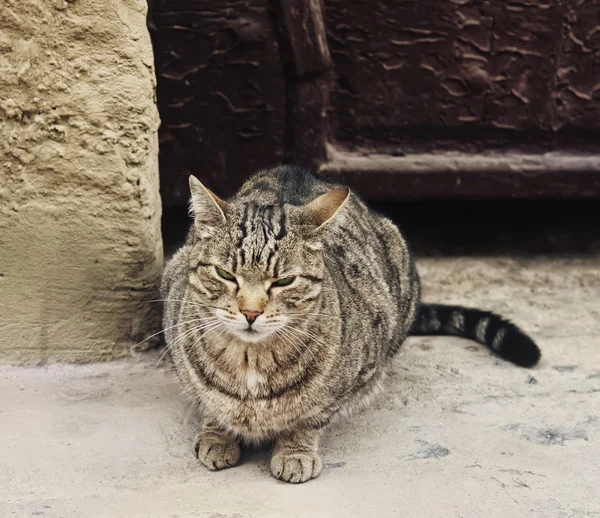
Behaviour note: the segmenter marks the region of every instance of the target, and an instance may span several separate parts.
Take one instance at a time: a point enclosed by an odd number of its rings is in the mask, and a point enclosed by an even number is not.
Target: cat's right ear
[[[194,217],[197,235],[198,234],[202,237],[207,237],[212,234],[214,229],[226,222],[226,216],[228,209],[227,203],[222,200],[207,188],[194,176],[189,176],[189,182],[191,195],[190,204],[190,214]]]

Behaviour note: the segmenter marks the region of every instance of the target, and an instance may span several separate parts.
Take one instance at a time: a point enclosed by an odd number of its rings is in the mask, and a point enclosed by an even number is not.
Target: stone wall
[[[156,290],[162,264],[157,132],[159,120],[155,104],[155,83],[152,50],[146,27],[146,0],[0,0],[0,361],[35,363],[47,361],[85,361],[107,359],[127,354],[132,346],[158,329],[159,322]]]

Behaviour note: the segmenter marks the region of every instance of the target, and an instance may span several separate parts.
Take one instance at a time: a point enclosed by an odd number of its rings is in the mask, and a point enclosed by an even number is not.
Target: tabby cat
[[[541,356],[536,344],[517,327],[494,314],[473,309],[420,303],[419,278],[405,240],[392,222],[368,209],[347,187],[330,183],[307,171],[285,166],[255,174],[228,203],[222,200],[190,176],[191,208],[195,220],[186,243],[165,267],[162,289],[165,302],[164,326],[167,343],[184,392],[201,408],[204,420],[193,445],[199,461],[211,471],[235,466],[241,458],[240,443],[275,442],[270,467],[275,478],[295,484],[307,481],[320,475],[323,465],[317,453],[320,435],[331,420],[365,406],[384,386],[394,356],[408,334],[451,335],[475,339],[503,358],[525,367],[533,366]]]

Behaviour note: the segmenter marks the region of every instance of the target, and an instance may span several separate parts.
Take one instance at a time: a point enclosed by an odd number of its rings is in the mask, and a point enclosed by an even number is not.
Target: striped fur
[[[406,243],[395,224],[368,209],[363,202],[347,189],[299,169],[283,167],[258,173],[244,184],[236,197],[224,203],[193,178],[191,182],[194,224],[187,241],[165,268],[162,290],[165,300],[164,325],[167,343],[183,390],[204,414],[205,422],[197,437],[194,450],[200,461],[211,470],[233,466],[240,459],[239,441],[255,443],[276,440],[271,469],[275,477],[291,482],[303,482],[319,475],[322,465],[317,453],[320,432],[332,420],[367,405],[383,388],[394,356],[411,329],[416,333],[444,333],[475,338],[515,362],[514,343],[523,344],[524,336],[514,326],[486,313],[422,305],[415,327],[420,294],[419,279]],[[258,315],[251,332],[242,311],[250,308]],[[293,283],[278,289],[273,280],[294,276]],[[522,365],[534,363],[519,355]],[[232,278],[228,281],[219,271]]]
[[[491,312],[455,306],[422,303],[419,307],[417,316],[410,333],[416,335],[451,335],[471,339],[484,345],[494,353],[511,362],[524,367],[532,367],[540,360],[540,350],[530,337],[512,323]]]

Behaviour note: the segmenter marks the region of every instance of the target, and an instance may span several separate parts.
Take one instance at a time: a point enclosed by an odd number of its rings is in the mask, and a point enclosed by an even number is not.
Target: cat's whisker
[[[300,336],[305,336],[307,337],[318,344],[324,347],[327,347],[327,344],[319,337],[314,333],[310,332],[307,330],[303,330],[291,326],[287,326],[287,330],[291,332],[300,333]]]
[[[285,333],[284,332],[284,328],[282,328],[275,332],[276,337],[277,336],[278,336],[283,339],[295,349],[298,353],[299,354],[303,353],[302,352],[294,342],[292,339],[293,335],[290,337]]]
[[[176,338],[172,343],[167,346],[159,358],[157,362],[157,367],[161,361],[167,353],[167,352],[187,338],[200,331],[205,331],[204,335],[205,334],[216,327],[223,324],[215,318],[215,321],[201,325],[201,326],[194,327],[186,331]]]
[[[320,345],[324,346],[325,344],[322,343],[315,340],[310,337],[305,336],[296,334],[293,331],[289,334],[294,337],[297,340],[302,343],[311,342],[315,342]],[[292,330],[288,329],[288,333]]]
[[[144,303],[163,302],[189,302],[189,301],[181,299],[174,299],[169,298],[165,299],[154,299],[146,301],[141,301]]]
[[[206,309],[206,308],[217,309],[227,311],[227,309],[216,306],[202,304],[196,301],[188,299],[175,299],[168,298],[164,299],[154,299],[146,301],[141,301],[141,303],[172,302],[177,302],[189,304],[189,305],[194,307]]]
[[[302,316],[306,315],[315,316],[328,316],[334,318],[339,318],[339,316],[328,313],[320,312],[299,312],[295,313],[285,313],[285,316]]]
[[[186,338],[200,331],[213,325],[213,322],[209,322],[192,328],[182,333],[170,344],[169,343],[168,349],[182,342]]]
[[[178,327],[184,325],[195,322],[212,319],[217,317],[202,317],[182,322],[179,322],[176,324],[163,329],[147,337],[143,340],[136,344],[135,347],[136,347],[153,338],[165,332]]]
[[[307,333],[309,337],[313,337],[311,338],[318,343],[319,343],[324,346],[328,346],[327,345],[323,340],[323,339],[313,332],[309,332]]]
[[[219,334],[212,338],[215,340],[215,341],[225,333],[226,333],[227,329],[227,328],[221,321],[220,324],[222,327],[222,328]],[[213,331],[219,328],[219,326],[214,327],[216,328],[211,328],[207,333],[211,331]]]

